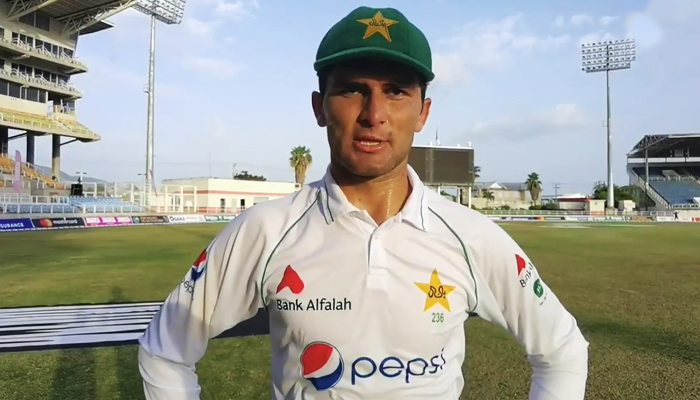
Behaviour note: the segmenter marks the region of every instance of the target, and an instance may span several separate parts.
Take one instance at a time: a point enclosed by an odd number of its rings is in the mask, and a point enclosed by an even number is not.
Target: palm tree
[[[484,189],[486,190],[482,190],[481,196],[487,200],[487,203],[491,201],[494,201],[495,199],[494,193],[490,190],[488,189]]]
[[[306,177],[306,173],[308,169],[311,165],[313,160],[310,151],[311,150],[304,146],[296,146],[291,151],[291,156],[289,160],[290,166],[294,169],[295,179],[296,183],[303,185]]]
[[[474,176],[475,180],[479,178],[480,178],[480,174],[481,170],[480,166],[474,166]]]
[[[533,172],[529,174],[525,182],[527,190],[530,192],[533,204],[535,204],[539,201],[539,197],[541,193],[542,189],[542,183],[538,173]]]

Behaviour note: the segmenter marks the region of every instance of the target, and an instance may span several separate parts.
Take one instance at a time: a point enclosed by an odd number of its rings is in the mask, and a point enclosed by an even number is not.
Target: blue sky
[[[182,25],[158,25],[156,67],[155,179],[195,176],[230,176],[233,168],[267,176],[269,180],[294,180],[288,161],[290,148],[297,145],[310,146],[315,161],[309,172],[310,181],[321,177],[329,160],[325,132],[315,125],[309,95],[318,86],[312,66],[319,40],[335,22],[359,5],[396,7],[425,32],[432,46],[436,79],[427,92],[433,100],[432,114],[424,131],[416,136],[416,143],[429,143],[439,128],[442,145],[473,144],[483,180],[523,181],[529,172],[539,172],[547,194],[557,182],[561,193],[588,191],[595,181],[605,179],[605,86],[603,74],[586,74],[580,70],[580,43],[635,36],[639,51],[632,69],[612,74],[613,135],[616,183],[627,184],[623,157],[644,134],[698,132],[700,103],[700,51],[700,3],[696,0],[630,0],[574,2],[567,0],[513,1],[404,0],[363,3],[348,0],[291,2],[283,0],[190,0]],[[107,180],[139,182],[145,165],[146,95],[149,19],[131,9],[110,19],[117,27],[81,38],[76,53],[92,70],[73,81],[86,95],[77,105],[79,120],[103,136],[102,142],[64,146],[62,169],[71,174],[79,170]],[[37,163],[50,165],[50,140],[37,138]],[[24,152],[24,143],[20,140],[10,144]]]

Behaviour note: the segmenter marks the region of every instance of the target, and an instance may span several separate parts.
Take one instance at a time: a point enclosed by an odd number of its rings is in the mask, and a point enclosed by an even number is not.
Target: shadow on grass
[[[114,348],[114,352],[117,383],[118,392],[120,400],[129,400],[137,398],[137,394],[140,393],[139,388],[141,388],[141,378],[138,370],[137,357],[137,346],[120,346]],[[111,289],[111,295],[110,303],[123,303],[127,301],[120,287],[116,286]]]
[[[113,373],[116,378],[116,385],[119,400],[130,400],[140,398],[141,392],[141,380],[137,363],[137,346],[119,346],[113,348],[112,356],[115,362],[98,365],[96,359],[95,349],[73,349],[60,351],[58,363],[54,374],[51,400],[88,400],[97,399],[97,368],[106,365],[114,365],[115,371],[108,371]],[[120,287],[113,287],[111,291],[112,296],[109,303],[123,303],[126,299]]]
[[[690,363],[700,366],[700,344],[694,338],[666,330],[661,327],[641,326],[625,322],[601,321],[582,322],[581,326],[585,335],[591,339],[597,336],[600,340],[611,341],[618,345],[637,351],[652,353],[679,361]]]
[[[95,373],[96,365],[95,355],[93,349],[86,349],[84,350],[65,350],[60,352],[58,363],[53,379],[53,386],[51,400],[82,399],[97,399],[97,385]]]

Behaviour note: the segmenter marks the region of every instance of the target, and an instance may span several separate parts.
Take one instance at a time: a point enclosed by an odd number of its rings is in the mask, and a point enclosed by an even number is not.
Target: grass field
[[[590,371],[587,399],[598,400],[700,399],[700,226],[692,224],[626,225],[590,225],[585,229],[562,229],[563,224],[511,223],[504,226],[530,255],[548,284],[577,319],[590,344]],[[0,307],[75,303],[162,300],[182,278],[199,251],[223,225],[196,226],[161,226],[12,233],[0,233]],[[143,399],[134,346],[112,348],[5,354],[0,356],[0,400],[88,400],[93,399],[120,400]],[[469,356],[464,368],[468,381],[463,400],[527,399],[530,370],[523,353],[507,332],[474,318],[467,323]],[[266,336],[212,341],[207,355],[198,366],[204,399],[269,400],[269,345]]]

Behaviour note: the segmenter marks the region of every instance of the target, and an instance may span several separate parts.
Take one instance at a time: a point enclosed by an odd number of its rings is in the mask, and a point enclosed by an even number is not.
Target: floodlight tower
[[[619,40],[585,44],[581,44],[582,60],[582,70],[588,73],[599,72],[604,71],[606,75],[606,118],[607,140],[607,209],[614,209],[614,190],[612,166],[611,110],[610,99],[610,89],[609,76],[611,71],[618,70],[630,69],[632,62],[636,60],[636,47],[634,38]]]
[[[154,158],[154,82],[156,21],[162,22],[168,25],[179,24],[182,20],[186,4],[186,0],[137,0],[134,8],[140,12],[150,16],[150,42],[149,57],[148,82],[146,91],[148,95],[147,118],[146,159],[145,183],[146,205],[150,205],[150,195],[154,184],[153,180]]]

